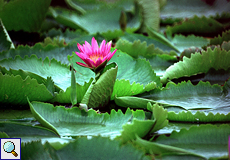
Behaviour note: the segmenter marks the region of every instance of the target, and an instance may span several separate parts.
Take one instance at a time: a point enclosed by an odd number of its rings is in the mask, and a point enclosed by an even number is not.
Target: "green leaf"
[[[6,50],[11,49],[9,48],[14,48],[14,45],[11,40],[0,18],[0,52]]]
[[[11,68],[16,70],[21,69],[28,72],[22,72],[25,74],[31,76],[31,72],[32,73],[32,77],[37,79],[42,82],[46,77],[51,76],[55,84],[59,87],[64,90],[71,85],[71,73],[67,65],[62,64],[55,59],[52,59],[51,62],[47,56],[43,62],[42,59],[38,59],[36,55],[32,55],[31,57],[25,56],[25,58],[24,59],[20,58],[22,57],[16,56],[14,60],[11,58],[0,61],[0,65],[8,70]],[[91,77],[90,73],[89,75],[87,71],[88,70],[78,69],[80,70],[77,69],[81,67],[79,66],[74,69],[77,71],[75,76],[78,81],[79,84],[84,84],[84,79],[87,83]],[[81,76],[83,75],[88,75],[86,76]]]
[[[25,98],[29,97],[32,100],[43,101],[47,101],[53,98],[52,94],[49,92],[44,84],[38,84],[37,80],[35,79],[31,79],[30,77],[26,77],[24,80],[21,76],[17,75],[18,76],[10,75],[3,75],[1,72],[0,75],[0,101],[1,103],[12,104],[23,105],[27,104],[27,99]]]
[[[182,77],[178,79],[173,79],[173,82],[178,83],[185,80],[187,81],[187,80],[191,79],[191,81],[193,84],[197,84],[199,81],[210,82],[211,85],[215,84],[224,85],[225,81],[230,77],[230,71],[229,69],[225,70],[226,69],[220,69],[216,70],[212,68],[208,71],[208,72],[204,74],[205,73],[201,73],[190,77]]]
[[[146,32],[146,27],[151,26],[154,30],[158,31],[159,30],[160,22],[160,4],[159,0],[139,0],[141,1],[137,1],[141,8],[142,12],[143,20],[142,25],[140,30],[143,32]]]
[[[49,102],[54,103],[54,102],[63,103],[71,103],[70,96],[71,98],[71,86],[67,88],[66,91],[61,90],[59,93],[56,93],[54,98],[50,100],[49,101]],[[78,85],[80,84],[76,83],[76,89],[77,99],[77,103],[80,103],[82,101],[83,97],[84,96],[86,92],[93,80],[93,78],[91,78],[87,84],[86,82],[82,85]]]
[[[76,83],[76,82],[74,70],[72,65],[71,64],[72,69],[71,70],[71,88],[70,89],[71,93],[71,97],[70,95],[72,106],[74,106],[77,102],[77,92],[76,88],[77,90]]]
[[[122,143],[123,144],[136,139],[136,135],[137,135],[142,138],[143,137],[147,136],[150,132],[155,123],[155,121],[153,120],[145,120],[133,119],[132,123],[131,124],[127,124],[123,125],[123,130],[121,132],[121,136],[120,136],[116,138],[121,139]]]
[[[221,35],[219,35],[216,37],[210,40],[210,45],[220,45],[225,41],[230,41],[230,30],[228,30],[224,32],[223,31]]]
[[[110,30],[109,30],[105,32],[99,33],[104,37],[106,37],[104,38],[108,40],[107,41],[111,40],[116,39],[121,36],[125,34],[124,33],[123,31],[119,29],[116,29],[112,31]]]
[[[152,105],[157,103],[166,108],[171,107],[169,108],[173,107],[178,108],[180,110],[187,110],[182,107],[176,106],[175,106],[171,104],[164,103],[160,103],[156,101],[149,99],[142,98],[136,97],[127,96],[123,96],[121,97],[115,97],[115,99],[114,99],[116,104],[122,107],[131,108],[140,108],[147,109],[147,105],[149,101]]]
[[[63,39],[59,40],[61,39],[55,39],[57,38],[51,39],[50,37],[46,37],[43,42],[41,42],[39,43],[43,46],[41,47],[47,47],[45,46],[51,45],[61,47],[65,47],[66,44],[65,43]]]
[[[216,13],[216,15],[212,16],[210,16],[210,17],[215,19],[225,25],[229,25],[227,24],[230,22],[226,21],[229,17],[230,19],[230,13],[225,11],[221,12],[223,13]]]
[[[165,83],[169,80],[176,79],[182,77],[187,77],[198,74],[203,73],[207,73],[210,69],[214,68],[215,70],[222,69],[226,70],[230,68],[230,61],[227,60],[230,59],[230,51],[222,50],[220,48],[216,48],[212,51],[209,47],[207,51],[202,51],[202,54],[198,53],[193,54],[192,53],[191,58],[184,57],[183,59],[184,60],[179,62],[174,64],[174,65],[169,67],[166,71],[161,80],[164,84]]]
[[[90,108],[96,108],[105,106],[109,101],[113,91],[114,85],[116,79],[118,67],[116,63],[111,63],[105,67],[100,75],[99,79],[95,79],[89,87],[82,100],[81,103],[85,104]]]
[[[119,39],[116,44],[116,48],[128,54],[134,58],[142,57],[146,58],[150,58],[155,54],[164,54],[177,55],[176,53],[172,51],[173,52],[168,53],[167,51],[163,51],[160,49],[159,48],[155,48],[154,44],[149,44],[151,45],[147,46],[147,42],[146,41],[142,42],[139,40],[135,40],[134,42],[130,42],[127,40]],[[163,44],[162,47],[164,48]]]
[[[159,130],[160,129],[165,128],[163,127],[167,126],[168,122],[167,117],[168,117],[168,113],[167,110],[166,110],[161,106],[157,104],[150,105],[152,104],[149,102],[148,101],[147,108],[147,109],[152,111],[152,118],[150,118],[155,120],[155,122],[154,126],[151,131],[152,133]]]
[[[109,7],[124,7],[122,8],[126,11],[133,11],[134,9],[134,5],[133,0],[129,0],[115,1],[104,1],[90,0],[86,1],[80,0],[66,0],[67,4],[68,4],[74,9],[84,14],[86,11],[91,10],[99,9],[104,6]],[[82,11],[84,12],[81,12]]]
[[[105,2],[107,1],[103,1],[91,0],[87,1],[71,0],[66,0],[67,4],[71,6],[71,7],[77,11],[82,14],[85,14],[87,10],[90,10],[99,9],[101,6],[110,5]]]
[[[138,160],[143,159],[148,160],[151,158],[147,156],[146,156],[143,151],[134,147],[131,143],[123,145],[120,145],[120,142],[116,140],[110,140],[109,138],[99,137],[94,137],[90,139],[88,139],[85,137],[81,137],[74,140],[74,141],[64,145],[59,143],[60,144],[49,143],[47,141],[44,145],[39,141],[35,141],[28,143],[22,143],[21,148],[22,159],[53,159],[57,160],[62,159],[69,159],[73,158],[78,160],[85,159],[99,159],[103,160],[110,159],[117,159]],[[94,147],[96,146],[101,146],[99,147]]]
[[[78,3],[72,0],[66,0],[66,3],[71,7],[77,11],[81,14],[85,14],[87,12],[80,6],[78,6],[80,5],[75,3]]]
[[[205,158],[192,152],[190,152],[184,149],[167,145],[157,143],[144,140],[137,136],[135,143],[143,148],[147,154],[154,154],[156,157],[161,158],[165,155],[188,155],[201,158]]]
[[[200,16],[198,17],[204,16],[208,17],[212,15],[213,16],[217,14],[215,13],[219,13],[220,14],[224,12],[229,12],[230,3],[229,5],[228,1],[205,1],[195,0],[191,1],[175,0],[169,0],[171,1],[167,1],[167,3],[161,11],[161,18],[167,18],[169,17],[174,19],[177,18],[189,18],[194,16],[195,15]]]
[[[183,35],[193,34],[201,36],[214,36],[220,34],[224,29],[223,25],[215,20],[211,18],[204,17],[204,16],[200,18],[201,17],[194,16],[194,17],[187,20],[185,20],[181,23],[178,23],[171,27],[172,26],[168,26],[166,30],[166,34],[171,37],[175,34],[185,34]]]
[[[155,82],[157,86],[161,86],[162,85],[159,80],[159,77],[156,76],[150,65],[146,60],[142,59],[138,59],[136,60],[131,57],[128,55],[118,50],[115,54],[111,59],[110,61],[112,62],[116,62],[119,68],[118,70],[117,79],[124,79],[129,80],[131,84],[134,82],[142,84],[147,85],[151,82]]]
[[[21,70],[22,69],[16,70],[9,68],[9,69],[8,71],[5,67],[1,67],[0,65],[0,70],[3,74],[11,76],[21,76],[22,79],[27,79],[25,78],[30,77],[32,79],[36,79],[38,84],[43,84],[47,87],[49,88],[49,92],[52,94],[53,93],[60,92],[61,89],[56,85],[54,84],[52,79],[50,79],[49,75],[46,80],[44,76],[44,78],[33,73]]]
[[[168,51],[174,50],[174,46],[173,48],[171,47],[167,44],[162,43],[158,38],[153,36],[154,37],[145,36],[141,34],[133,33],[125,33],[124,35],[120,37],[120,38],[116,43],[116,48],[126,52],[127,53],[135,58],[137,58],[136,55],[140,55],[144,56],[145,54],[160,53],[160,54],[170,52]],[[133,52],[139,52],[141,53],[130,54]],[[129,41],[131,43],[129,43],[125,41]],[[177,54],[175,53],[174,53],[175,55]],[[139,46],[136,46],[137,45]],[[136,49],[133,49],[134,48]],[[136,50],[137,49],[139,50]],[[129,51],[131,52],[128,52]]]
[[[62,136],[95,136],[99,135],[108,137],[113,138],[120,134],[121,129],[122,131],[122,125],[128,122],[132,117],[132,113],[129,108],[124,115],[120,110],[117,112],[114,110],[112,110],[110,115],[107,113],[100,114],[95,111],[91,109],[87,112],[76,107],[70,109],[66,109],[62,106],[55,107],[51,104],[44,103],[38,102],[29,103],[32,112],[34,116],[43,126],[48,128],[58,133]]]
[[[151,100],[137,97],[125,96],[121,96],[123,97],[115,97],[115,99],[114,100],[117,105],[122,107],[133,108],[143,108],[147,109],[147,106],[148,102],[151,102]]]
[[[39,1],[35,0],[13,0],[15,1],[11,1],[3,3],[3,6],[1,6],[0,18],[1,18],[7,30],[13,30],[17,31],[22,30],[29,32],[35,32],[39,30],[44,19],[49,6],[51,2],[51,0],[43,0]],[[29,17],[28,13],[30,13]]]
[[[209,44],[209,40],[205,38],[192,35],[185,36],[181,35],[176,35],[172,38],[171,42],[177,47],[180,52],[181,52],[188,48],[193,47],[200,48]]]
[[[226,42],[224,41],[221,46],[221,48],[227,51],[229,51],[230,49],[230,41]]]
[[[127,16],[125,12],[123,11],[122,10],[119,20],[120,27],[123,32],[125,32],[127,23]]]
[[[169,121],[168,125],[164,127],[165,128],[159,130],[158,132],[157,130],[158,135],[166,134],[167,136],[167,134],[170,135],[173,131],[177,131],[178,132],[182,129],[187,129],[187,130],[193,126],[194,125],[201,125],[197,123],[195,123],[181,122],[177,122]],[[155,136],[151,138],[152,140]],[[217,124],[216,124],[217,126],[219,125]],[[169,110],[168,113],[170,112]]]
[[[59,134],[55,127],[44,119],[34,108],[32,104],[30,103],[29,99],[27,99],[30,107],[30,109],[33,115],[37,121],[45,127],[53,131],[58,135],[59,135]],[[54,106],[50,104],[46,104],[47,108],[49,107],[53,107]],[[39,105],[43,104],[41,102],[40,101]]]
[[[106,7],[101,7],[103,8],[87,11],[84,15],[80,16],[75,12],[60,8],[49,8],[49,10],[52,15],[55,19],[56,21],[74,29],[81,29],[88,32],[88,33],[93,34],[99,32],[99,33],[106,32],[110,30],[113,31],[119,29],[120,29],[119,22],[119,20],[122,9],[121,7],[114,7],[110,8]],[[140,24],[139,20],[138,15],[137,13],[134,17],[127,22],[127,30],[130,31],[134,31],[138,29]],[[108,16],[103,16],[106,15]],[[100,25],[103,24],[105,25]]]
[[[172,112],[168,112],[168,120],[172,121],[185,122],[195,122],[200,123],[207,122],[211,123],[222,122],[229,122],[230,120],[230,113],[226,114],[227,115],[223,114],[217,113],[215,115],[211,112],[210,112],[207,114],[205,114],[205,112],[198,111],[194,114],[190,111],[184,111],[177,113],[170,111]]]
[[[31,122],[31,120],[35,120],[31,112],[29,111],[31,110],[19,110],[21,109],[17,110],[11,109],[5,108],[7,109],[1,109],[0,116],[0,121],[5,121],[10,120],[16,122]]]
[[[11,122],[0,122],[0,132],[4,132],[11,137],[41,137],[57,137],[59,136],[52,131],[48,129],[43,127],[27,125],[19,123]]]
[[[186,82],[183,82],[176,85],[176,84],[169,82],[164,89],[160,90],[161,89],[156,89],[142,95],[140,95],[144,98],[148,98],[160,103],[165,103],[169,105],[178,106],[180,106],[186,109],[193,110],[201,110],[207,113],[211,112],[215,114],[219,112],[225,114],[225,115],[229,113],[228,106],[229,108],[229,96],[224,95],[223,89],[221,86],[217,85],[212,85],[208,82],[204,82],[200,81],[197,85],[193,85],[190,81]]]
[[[142,138],[148,135],[149,134],[154,132],[162,128],[167,125],[168,121],[166,120],[167,116],[167,110],[164,110],[163,107],[156,104],[152,106],[149,101],[149,103],[146,105],[152,110],[153,114],[151,120],[145,120],[145,116],[143,113],[143,112],[137,110],[134,114],[133,116],[134,118],[131,124],[127,124],[123,125],[123,129],[120,136],[116,138],[121,139],[122,143],[125,143],[132,140],[135,140],[137,136]]]
[[[53,148],[49,145],[49,147],[46,144],[46,148],[42,145],[41,141],[31,141],[33,142],[25,143],[21,143],[21,158],[24,159],[41,159],[52,160],[54,158],[49,152],[50,149],[47,148]]]
[[[164,144],[176,147],[182,148],[189,151],[194,152],[207,158],[214,157],[219,157],[223,156],[228,155],[228,137],[230,133],[230,126],[226,124],[223,124],[219,126],[218,127],[213,125],[207,124],[208,125],[194,126],[189,129],[190,130],[182,129],[181,128],[180,132],[174,132],[168,137],[164,136],[164,135],[157,138],[156,142],[162,144]]]
[[[99,137],[94,137],[90,140],[85,137],[81,137],[70,143],[61,149],[57,151],[56,152],[58,156],[62,159],[70,159],[74,157],[79,160],[86,159],[102,159],[100,160],[115,159],[135,160],[144,159],[150,159],[150,157],[145,156],[143,151],[136,148],[131,144],[120,145],[120,142],[116,140],[110,140],[109,138]],[[96,147],[96,146],[100,146],[101,147]]]
[[[18,55],[23,58],[26,56],[30,57],[31,55],[36,54],[36,55],[38,58],[42,58],[42,60],[45,60],[47,56],[49,59],[53,59],[54,58],[64,64],[69,64],[69,62],[67,58],[67,55],[71,55],[73,51],[77,50],[77,43],[72,43],[64,47],[65,46],[59,46],[56,44],[46,44],[44,47],[44,44],[40,43],[36,43],[35,45],[31,47],[26,45],[26,46],[19,45],[16,49],[11,49],[7,51],[0,53],[0,60],[2,60],[6,58],[11,58],[16,59],[14,58]]]
[[[150,27],[152,26],[146,28],[149,29],[147,31],[150,37],[154,37],[154,39],[156,39],[163,44],[168,46],[172,48],[176,51],[179,52],[178,48],[175,46],[166,38],[161,34],[154,30],[152,30],[154,29]]]
[[[152,82],[148,84],[144,87],[142,83],[142,85],[138,83],[132,82],[134,83],[130,84],[129,80],[122,79],[120,80],[117,79],[114,86],[113,92],[111,96],[111,100],[117,99],[114,97],[119,97],[135,95],[142,93],[146,91],[149,91],[155,88],[156,87],[156,83],[154,82]]]
[[[150,64],[154,70],[155,73],[159,76],[163,75],[163,72],[171,65],[178,61],[176,57],[174,56],[177,55],[174,50],[169,53],[158,48],[155,48],[153,44],[147,46],[145,41],[141,43],[141,41],[139,40],[135,41],[132,43],[125,40],[119,39],[117,43],[116,44],[116,48],[121,50],[121,51],[125,52],[134,58],[145,58],[148,62],[149,60]],[[133,40],[131,39],[139,36],[132,35],[132,36],[130,39],[129,37],[126,39]],[[148,43],[152,42],[150,40],[146,39],[148,42]],[[164,46],[162,43],[161,46]],[[166,46],[167,45],[164,45],[168,48],[170,48]]]
[[[147,58],[148,61],[149,59],[149,62],[157,76],[161,76],[161,78],[164,74],[167,68],[174,64],[174,63],[178,62],[178,59],[174,56],[173,56],[166,54],[158,55],[160,54],[152,54],[151,58]]]
[[[95,38],[97,41],[98,39],[96,35],[89,35],[84,32],[80,31],[82,30],[77,30],[73,31],[67,28],[63,33],[61,29],[54,29],[54,28],[50,30],[46,33],[44,33],[44,36],[58,39],[59,40],[60,40],[64,39],[65,43],[74,43],[78,42],[79,43],[86,41],[91,41],[92,37],[96,37]],[[71,44],[67,45],[69,46]]]
[[[11,138],[4,132],[0,132],[0,138]]]
[[[55,87],[54,83],[51,77],[47,77],[47,81],[45,83],[47,89],[54,97]]]
[[[224,95],[227,97],[230,97],[230,79],[228,79],[224,85],[223,88]]]

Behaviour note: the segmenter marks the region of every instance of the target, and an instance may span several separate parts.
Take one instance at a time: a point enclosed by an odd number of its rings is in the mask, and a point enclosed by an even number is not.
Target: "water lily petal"
[[[94,61],[89,58],[85,58],[87,59],[81,59],[90,67],[95,67],[96,65]]]
[[[93,37],[91,42],[92,46],[92,51],[93,53],[97,53],[98,48],[98,44],[94,37]]]
[[[106,41],[104,40],[103,40],[100,46],[100,52],[104,57],[106,54],[105,50],[104,52],[105,48],[106,44],[105,46]]]
[[[90,44],[86,41],[85,40],[85,45],[83,44],[85,50],[83,51],[89,54],[90,53],[92,53],[92,48]]]
[[[111,59],[117,50],[116,48],[112,53],[108,55],[107,60],[108,61]]]
[[[97,62],[96,60],[96,66],[98,66],[103,62],[101,58],[98,58]]]
[[[93,67],[89,67],[89,66],[85,64],[80,62],[76,62],[77,64],[83,67],[84,67],[88,68],[93,69]]]
[[[81,59],[85,59],[89,57],[85,54],[77,52],[75,52]]]
[[[80,52],[84,52],[84,49],[82,45],[78,43],[77,42],[77,46]]]
[[[105,48],[104,52],[106,53],[110,53],[111,46],[112,42],[110,42],[112,41],[108,42]]]

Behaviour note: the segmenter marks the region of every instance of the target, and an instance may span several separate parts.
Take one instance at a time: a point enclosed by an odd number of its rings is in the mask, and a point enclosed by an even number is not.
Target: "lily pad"
[[[176,147],[182,148],[189,151],[194,152],[207,158],[214,157],[219,157],[228,155],[228,137],[230,133],[230,126],[226,124],[223,124],[219,126],[218,127],[213,125],[207,124],[208,125],[194,126],[189,129],[190,130],[183,129],[179,132],[173,132],[168,138],[164,135],[157,138],[156,142],[162,144],[164,144]]]
[[[74,30],[66,29],[64,32],[60,29],[52,29],[45,33],[44,34],[45,37],[49,37],[53,39],[55,38],[60,41],[60,40],[64,40],[65,43],[67,43],[66,49],[69,47],[67,46],[76,46],[73,48],[77,48],[76,44],[79,43],[81,44],[85,42],[86,41],[90,42],[92,39],[93,36],[97,41],[101,41],[104,40],[104,36],[103,38],[100,34],[92,34],[88,35],[87,33],[82,31],[83,30],[78,30],[72,31]],[[112,39],[107,40],[108,41]],[[68,52],[71,53],[73,52]],[[74,44],[75,42],[75,45]]]
[[[125,52],[128,51],[130,49],[133,51],[137,52],[135,49],[139,48],[138,47],[142,48],[141,49],[137,51],[141,52],[137,54],[144,55],[143,53],[147,51],[144,50],[147,50],[148,51],[148,54],[150,54],[149,52],[156,53],[165,53],[165,51],[170,52],[168,51],[175,50],[174,47],[171,47],[170,44],[166,44],[162,43],[161,42],[158,38],[154,37],[150,37],[141,35],[140,34],[132,33],[125,33],[124,35],[120,37],[116,44],[116,48],[121,50],[126,49],[124,50]],[[131,48],[130,47],[130,46],[134,47],[134,49]],[[131,42],[129,43],[125,42],[127,41]],[[142,43],[145,42],[146,42],[146,44]],[[132,55],[136,55],[134,54],[129,54]],[[139,46],[135,46],[137,45],[141,45]],[[134,58],[136,58],[135,56]],[[139,41],[141,42],[138,42]],[[129,46],[126,46],[127,45]],[[157,49],[158,48],[160,49]]]
[[[192,34],[200,36],[213,36],[213,37],[219,34],[223,31],[224,31],[224,27],[222,24],[211,18],[203,17],[205,16],[200,17],[194,16],[195,17],[182,21],[184,22],[176,24],[173,26],[168,26],[166,30],[167,35],[171,37],[175,34],[183,34],[185,35]]]
[[[117,99],[114,97],[118,97],[129,96],[136,95],[142,93],[146,91],[149,91],[155,88],[156,86],[155,82],[150,83],[144,87],[143,84],[141,85],[138,83],[132,82],[134,83],[130,84],[129,80],[122,79],[120,80],[117,79],[115,83],[113,92],[111,96],[111,100]]]
[[[41,43],[36,43],[35,45],[31,47],[26,45],[26,46],[19,45],[16,49],[11,49],[7,51],[4,51],[0,53],[0,60],[2,60],[6,58],[11,58],[15,59],[15,58],[17,55],[23,58],[26,56],[30,56],[35,54],[38,58],[42,58],[43,61],[46,57],[49,57],[49,59],[53,59],[54,58],[64,64],[69,64],[69,62],[67,58],[67,55],[71,55],[73,51],[77,50],[77,43],[73,43],[66,46],[59,46],[51,44],[46,44],[45,46]]]
[[[55,107],[51,104],[44,103],[38,102],[29,103],[32,112],[35,118],[44,126],[58,133],[62,136],[95,136],[99,135],[112,138],[112,139],[119,135],[122,129],[122,125],[129,122],[132,117],[132,112],[129,108],[124,115],[120,110],[117,112],[114,110],[112,110],[110,115],[107,113],[99,114],[95,111],[91,109],[87,112],[78,108],[74,107],[70,109],[66,109],[62,106]]]
[[[154,104],[158,104],[164,107],[165,108],[166,108],[170,111],[186,111],[186,109],[177,105],[174,105],[165,103],[161,103],[157,101],[155,101],[151,99],[147,99],[138,97],[127,96],[123,96],[121,97],[115,97],[115,99],[114,100],[117,105],[122,107],[131,108],[137,108],[148,109],[147,106],[147,105],[149,102],[153,105]]]
[[[204,16],[208,17],[211,16],[215,16],[217,12],[218,13],[220,14],[224,12],[229,12],[229,9],[230,5],[227,1],[223,0],[217,1],[205,1],[195,0],[191,1],[175,0],[169,0],[171,1],[167,1],[167,5],[161,10],[161,18],[169,18],[167,17],[174,18],[189,18],[194,16],[195,15],[200,16],[198,17]]]
[[[191,58],[184,57],[183,59],[184,60],[179,62],[174,64],[174,65],[169,67],[166,71],[161,80],[164,84],[165,83],[169,80],[176,79],[182,77],[187,77],[198,74],[203,73],[207,73],[210,69],[214,68],[215,70],[222,69],[227,70],[230,66],[228,59],[230,59],[230,51],[222,50],[220,48],[216,48],[212,51],[209,47],[207,51],[202,51],[202,54],[198,53],[193,54],[192,53]]]
[[[116,44],[116,48],[121,50],[121,51],[125,52],[131,56],[136,59],[139,58],[144,58],[148,61],[149,61],[152,68],[158,77],[159,76],[163,76],[164,73],[167,68],[172,65],[176,62],[178,61],[176,57],[176,52],[172,51],[169,53],[158,48],[155,48],[153,44],[147,46],[145,41],[141,43],[141,41],[139,40],[132,43],[125,40],[120,39]]]
[[[7,32],[7,31],[4,26],[0,18],[0,52],[6,50],[11,49],[9,48],[14,48],[14,46]]]
[[[151,119],[145,120],[144,121],[145,115],[143,115],[143,112],[137,110],[133,115],[134,118],[132,123],[123,125],[123,129],[120,136],[116,138],[121,139],[122,143],[126,143],[131,140],[135,140],[137,137],[138,136],[142,138],[143,138],[151,133],[153,133],[158,130],[164,127],[168,124],[167,115],[167,110],[163,110],[165,109],[163,107],[158,105],[158,104],[151,105],[151,103],[148,103],[148,108],[152,111],[152,115]]]
[[[1,97],[0,100],[1,103],[23,105],[27,104],[27,97],[28,97],[33,100],[42,101],[47,101],[53,98],[52,94],[49,92],[44,84],[39,84],[36,79],[32,79],[29,77],[24,78],[26,79],[22,79],[22,77],[18,75],[17,76],[11,75],[4,75],[0,72],[0,97]]]
[[[225,41],[230,41],[230,30],[228,30],[224,32],[223,31],[221,35],[219,35],[216,37],[210,40],[210,45],[220,45]]]
[[[170,121],[187,122],[200,123],[207,122],[211,123],[224,122],[230,122],[230,113],[226,114],[228,115],[217,113],[215,115],[211,112],[210,112],[207,114],[203,113],[205,112],[199,111],[195,112],[194,114],[190,111],[183,111],[178,113],[172,112],[168,112],[168,118]]]
[[[21,158],[24,159],[43,159],[52,160],[53,156],[51,156],[51,153],[49,151],[51,147],[51,149],[53,148],[49,145],[50,144],[46,145],[46,149],[42,144],[41,141],[31,141],[33,142],[25,143],[21,143]]]
[[[9,138],[9,136],[4,132],[0,132],[0,138]]]
[[[11,58],[0,61],[0,65],[4,67],[8,70],[11,68],[16,70],[21,69],[25,71],[27,71],[30,73],[25,72],[25,74],[29,74],[32,73],[37,80],[37,78],[39,79],[48,77],[52,77],[53,80],[55,84],[59,87],[64,90],[71,85],[71,74],[70,70],[68,66],[61,63],[54,59],[50,61],[48,57],[43,61],[42,62],[42,58],[38,59],[36,55],[32,55],[31,57],[25,56],[25,58],[24,59],[20,58],[22,57],[16,56],[14,60]],[[79,72],[80,68],[78,71],[79,66],[75,68],[78,72],[77,71],[75,75],[78,82],[80,84],[84,84],[84,80],[89,81],[91,77],[90,76],[87,71],[88,70],[82,70]],[[87,75],[88,77],[83,76],[83,75]]]
[[[179,50],[181,52],[188,48],[193,47],[200,48],[209,44],[209,40],[205,38],[197,36],[191,35],[187,36],[179,35],[175,35],[172,39],[171,41]]]
[[[142,32],[146,32],[147,29],[146,28],[147,26],[151,26],[154,30],[158,31],[159,30],[160,22],[160,1],[156,0],[141,0],[137,1],[139,6],[141,6],[143,19],[142,25],[140,29]]]
[[[151,159],[151,158],[145,155],[143,151],[136,148],[131,144],[120,145],[120,141],[114,140],[110,140],[109,138],[99,137],[93,137],[92,139],[88,140],[87,138],[83,137],[82,138],[78,138],[76,141],[69,144],[56,152],[58,156],[62,158],[62,159],[69,158],[71,159],[73,157],[77,154],[76,160],[77,159],[100,159],[104,160],[111,159],[124,159],[128,160]],[[96,146],[101,146],[99,147],[94,147]]]
[[[24,122],[22,121],[27,122],[27,121],[31,122],[31,120],[34,120],[33,116],[30,110],[19,110],[9,109],[11,110],[7,109],[1,109],[0,116],[0,121],[4,121],[9,120],[19,122]]]
[[[75,159],[79,160],[84,159],[100,159],[104,160],[109,159],[124,159],[122,158],[129,160],[139,160],[141,159],[150,160],[151,158],[145,155],[143,151],[134,147],[131,143],[123,145],[120,145],[120,141],[114,140],[110,140],[109,138],[99,137],[94,137],[90,140],[85,137],[81,137],[63,146],[64,145],[60,144],[48,143],[48,142],[43,145],[40,141],[35,141],[28,143],[22,143],[21,147],[22,149],[21,153],[23,159],[67,159],[75,157]],[[94,147],[98,145],[101,147]]]
[[[135,141],[135,143],[144,148],[145,148],[145,152],[148,154],[153,154],[158,158],[163,158],[164,155],[176,155],[180,156],[181,155],[186,156],[184,155],[189,156],[197,158],[198,159],[203,158],[205,158],[193,152],[191,152],[181,148],[157,143],[144,140],[138,137],[137,138]]]
[[[85,15],[79,16],[76,12],[67,10],[60,8],[51,8],[50,6],[49,10],[52,15],[55,19],[57,21],[65,25],[74,29],[81,29],[88,32],[88,33],[93,34],[98,32],[100,33],[105,32],[111,30],[111,31],[115,30],[120,29],[119,20],[122,9],[123,8],[117,7],[109,8],[105,7],[98,9],[88,11]],[[134,17],[127,22],[127,30],[134,31],[138,29],[140,25],[139,18],[138,19],[139,14],[136,14]],[[108,16],[103,16],[106,15]],[[100,25],[103,24],[105,25]]]
[[[25,125],[20,123],[10,122],[0,122],[0,132],[4,132],[11,137],[44,137],[57,137],[59,136],[52,131],[46,128],[37,126]]]
[[[227,115],[229,111],[228,111],[222,108],[228,108],[229,106],[229,96],[227,96],[224,92],[222,87],[218,85],[212,85],[208,82],[204,82],[200,81],[197,85],[193,85],[190,81],[187,82],[182,82],[176,85],[176,84],[169,82],[164,89],[160,90],[161,89],[156,89],[147,93],[143,94],[142,97],[152,99],[157,102],[162,103],[170,104],[174,106],[180,106],[186,109],[193,110],[195,111],[198,110],[204,111],[207,115],[210,111],[214,114],[219,113],[217,112]],[[227,88],[226,91],[228,93],[229,88]]]
[[[17,31],[22,30],[29,32],[35,32],[39,30],[43,21],[45,18],[46,13],[51,2],[51,0],[44,0],[40,1],[32,0],[16,0],[14,1],[10,1],[8,2],[4,1],[2,6],[0,8],[1,9],[0,16],[7,30],[13,30]],[[28,13],[30,13],[30,16],[28,16]]]

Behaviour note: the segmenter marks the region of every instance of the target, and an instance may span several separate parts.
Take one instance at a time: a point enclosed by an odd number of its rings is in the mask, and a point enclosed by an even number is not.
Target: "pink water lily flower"
[[[103,40],[99,47],[97,42],[93,36],[91,43],[91,45],[86,41],[85,40],[85,44],[81,45],[78,43],[77,45],[80,52],[74,52],[86,63],[76,62],[78,65],[89,68],[95,72],[99,71],[106,66],[107,62],[110,60],[117,50],[116,48],[112,53],[110,52],[111,46],[111,41],[106,44],[106,42],[107,41]]]

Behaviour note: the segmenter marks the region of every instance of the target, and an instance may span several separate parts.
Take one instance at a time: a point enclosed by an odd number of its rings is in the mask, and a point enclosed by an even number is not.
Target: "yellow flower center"
[[[98,59],[99,58],[103,59],[105,57],[98,55],[93,55],[89,57],[89,58],[95,62],[95,64]]]

